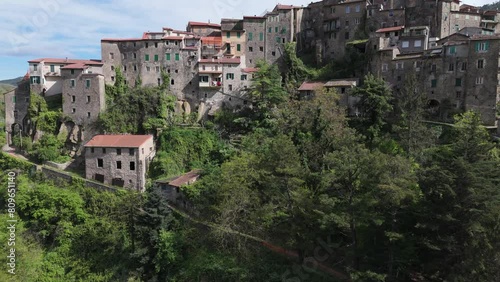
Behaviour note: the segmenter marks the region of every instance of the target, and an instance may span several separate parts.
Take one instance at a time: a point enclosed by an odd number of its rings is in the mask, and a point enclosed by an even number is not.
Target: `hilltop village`
[[[155,152],[152,136],[105,135],[93,126],[99,116],[107,110],[106,85],[114,85],[120,74],[126,86],[155,86],[168,85],[169,90],[177,99],[175,111],[189,115],[195,114],[198,121],[209,119],[221,108],[238,109],[253,106],[249,93],[254,73],[258,71],[259,59],[282,69],[287,67],[284,58],[286,44],[294,43],[296,55],[308,58],[318,67],[344,59],[354,52],[364,58],[358,68],[342,76],[333,76],[324,81],[303,81],[296,90],[302,100],[311,97],[321,88],[333,88],[340,94],[340,103],[347,108],[347,115],[359,116],[358,98],[350,95],[352,89],[363,84],[363,76],[369,72],[384,80],[396,95],[402,90],[408,74],[415,74],[419,90],[427,94],[429,111],[435,112],[437,117],[446,121],[451,113],[473,110],[479,113],[483,124],[493,131],[498,129],[497,107],[499,102],[500,68],[500,14],[496,11],[484,11],[456,0],[423,1],[411,0],[324,0],[304,6],[276,5],[272,11],[260,16],[246,16],[241,19],[221,19],[220,24],[189,21],[185,31],[164,27],[156,32],[145,32],[136,38],[105,38],[101,40],[101,60],[81,60],[66,58],[39,58],[28,61],[29,71],[16,89],[6,95],[6,122],[7,140],[11,145],[15,136],[21,133],[37,141],[43,133],[28,117],[33,92],[48,101],[59,99],[62,112],[66,118],[60,129],[68,134],[67,142],[73,144],[72,156],[85,155],[86,177],[101,182],[143,191],[145,186],[145,174]],[[104,169],[107,162],[116,163],[115,170]]]

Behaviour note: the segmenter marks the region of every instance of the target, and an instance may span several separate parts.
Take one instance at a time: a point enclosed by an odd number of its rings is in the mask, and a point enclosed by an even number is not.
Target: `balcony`
[[[201,88],[220,88],[222,87],[222,83],[219,81],[204,82],[200,81],[199,86]]]

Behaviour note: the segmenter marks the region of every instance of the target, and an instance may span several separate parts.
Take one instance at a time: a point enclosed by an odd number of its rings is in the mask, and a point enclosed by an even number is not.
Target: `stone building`
[[[144,192],[146,183],[146,176],[149,166],[155,155],[155,146],[152,135],[96,135],[89,142],[85,144],[85,164],[86,178],[91,179],[109,185],[117,186]]]
[[[65,79],[62,75],[62,69],[69,65],[78,64],[82,64],[93,70],[96,73],[102,74],[101,68],[103,64],[100,60],[83,60],[52,58],[42,58],[29,61],[29,71],[31,87],[32,91],[45,97],[48,96],[58,95],[62,94],[64,81]]]
[[[180,187],[191,185],[199,179],[201,175],[201,170],[193,170],[189,172],[180,176],[167,179],[163,180],[159,180],[154,183],[159,187],[166,198],[169,202],[179,208],[189,209],[192,208],[192,204],[188,200],[185,194],[181,191]]]
[[[211,36],[212,36],[217,33],[220,33],[221,29],[221,25],[219,24],[209,23],[190,21],[187,26],[186,31],[191,33],[198,37]]]
[[[439,118],[450,120],[453,113],[466,110],[474,110],[480,113],[484,124],[490,126],[495,126],[499,123],[496,118],[496,105],[500,100],[498,89],[499,81],[499,61],[498,56],[500,49],[500,37],[496,35],[478,35],[468,36],[460,34],[454,34],[440,41],[440,47],[411,54],[401,54],[397,48],[379,50],[372,62],[372,73],[381,77],[398,93],[404,86],[405,78],[409,73],[413,73],[417,76],[418,90],[427,93],[429,111],[439,113]]]
[[[76,63],[65,66],[61,68],[61,75],[63,79],[62,91],[63,95],[63,113],[70,117],[78,125],[82,125],[89,124],[96,121],[99,114],[105,110],[105,90],[104,77],[102,74],[102,67],[93,66],[82,63]]]
[[[169,83],[171,92],[181,100],[192,100],[197,94],[197,79],[196,66],[200,53],[200,39],[190,32],[178,31],[168,28],[164,28],[162,32],[150,32],[144,33],[142,38],[120,39],[101,39],[101,50],[104,67],[104,74],[106,83],[110,84],[114,83],[116,75],[116,69],[120,68],[128,85],[133,86],[139,81],[145,86],[156,86],[162,84],[162,72],[169,74]]]
[[[245,62],[247,67],[254,67],[259,59],[265,59],[266,41],[266,29],[267,17],[248,16],[244,16],[243,19],[243,27],[246,32],[246,40],[245,44],[247,49],[246,48]]]

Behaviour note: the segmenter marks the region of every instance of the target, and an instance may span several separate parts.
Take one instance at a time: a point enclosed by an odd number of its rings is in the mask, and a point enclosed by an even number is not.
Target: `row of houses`
[[[245,16],[239,19],[221,19],[220,23],[188,22],[186,31],[165,27],[156,32],[145,32],[136,38],[105,38],[101,40],[101,60],[82,60],[54,58],[41,58],[28,61],[29,71],[16,89],[6,95],[6,126],[9,143],[19,130],[27,134],[31,128],[27,116],[30,92],[48,98],[61,96],[63,113],[76,125],[89,128],[101,112],[105,111],[105,85],[115,83],[119,71],[123,74],[126,85],[134,86],[138,80],[145,86],[154,86],[166,83],[182,105],[198,112],[199,117],[210,115],[222,107],[239,108],[252,104],[248,92],[260,59],[282,67],[285,43],[296,42],[298,54],[312,54],[319,65],[343,58],[346,54],[346,46],[353,43],[370,58],[365,70],[360,70],[357,77],[339,79],[322,82],[305,81],[298,90],[302,99],[311,96],[318,87],[334,88],[341,96],[340,103],[346,107],[349,115],[357,115],[356,98],[349,95],[349,89],[362,84],[360,73],[370,72],[383,79],[397,92],[401,90],[410,72],[418,77],[418,88],[429,96],[429,108],[439,108],[446,104],[460,111],[473,109],[480,112],[485,125],[498,128],[497,105],[499,101],[500,70],[499,16],[498,11],[484,11],[469,5],[461,5],[459,0],[323,0],[306,6],[276,5],[272,11],[259,16]],[[155,151],[147,151],[151,146],[149,139],[139,144],[131,135],[104,137],[92,141],[95,134],[87,130],[78,142],[88,145],[84,155],[91,161],[87,165],[87,177],[107,183],[141,190],[144,186],[145,174]],[[124,142],[124,147],[113,147],[108,142]],[[134,151],[134,155],[119,154],[124,150]],[[148,144],[142,153],[142,144]]]

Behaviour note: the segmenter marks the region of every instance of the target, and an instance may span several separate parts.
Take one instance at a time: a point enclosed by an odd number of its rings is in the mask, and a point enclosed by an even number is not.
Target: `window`
[[[149,61],[150,57],[149,58],[149,54],[145,54],[145,61]]]
[[[158,44],[159,43],[155,42],[155,48],[158,48]]]
[[[145,43],[145,48],[148,48],[149,46],[149,44],[147,43]]]
[[[117,169],[121,170],[122,168],[122,162],[121,161],[117,161],[116,164]]]
[[[87,100],[86,98],[87,103],[90,103],[91,101],[91,96],[87,96]]]
[[[268,33],[272,33],[272,27],[269,27],[268,29]]]
[[[259,47],[259,49],[262,53],[264,51],[264,47],[260,46],[262,47]]]
[[[432,79],[431,82],[431,87],[434,88],[437,86],[437,79]]]
[[[261,32],[259,35],[260,42],[261,41],[265,40],[264,39],[264,34]]]
[[[276,42],[279,43],[281,42],[281,38],[280,37],[276,37]]]
[[[246,74],[242,74],[241,76],[241,80],[243,81],[247,80],[247,75]]]
[[[331,11],[329,11],[333,14],[334,14],[336,10],[335,7],[331,7]]]
[[[466,62],[462,62],[461,69],[461,71],[466,71],[467,69],[467,63]]]
[[[249,47],[249,52],[253,52],[253,47]]]
[[[111,76],[111,81],[115,82],[113,81],[115,81],[115,77],[113,76]]]
[[[73,88],[75,87],[76,81],[73,79],[71,79],[70,82],[70,87]]]
[[[157,66],[156,65],[155,70],[158,74],[160,72],[160,68],[161,67]]]
[[[355,18],[355,24],[360,24],[361,20],[360,22],[360,18]]]
[[[136,59],[137,58],[137,54],[135,53],[133,53],[133,58]]]
[[[121,155],[121,148],[119,148],[116,150],[117,154],[117,155]]]
[[[350,6],[347,6],[345,9],[345,13],[348,14],[350,13]]]
[[[455,82],[455,86],[460,87],[462,86],[462,79],[460,78],[456,78]]]
[[[420,40],[415,40],[414,45],[414,47],[421,47],[422,45],[422,41]]]
[[[91,116],[91,112],[87,112],[87,117],[90,118]]]
[[[345,26],[348,27],[349,25],[349,21],[347,19],[345,22]]]
[[[396,69],[404,69],[404,62],[397,62],[396,65]]]
[[[130,156],[134,156],[135,154],[135,149],[134,148],[130,148],[129,150],[129,154]]]
[[[254,33],[250,32],[248,34],[248,41],[252,41],[253,39],[253,34]]]
[[[237,34],[237,38],[241,38],[241,32],[238,31]]]
[[[159,61],[159,55],[154,55],[154,61]]]
[[[72,76],[73,75],[75,74],[75,70],[73,68],[71,71]],[[112,65],[112,70],[114,70],[114,68]]]
[[[109,53],[109,57],[110,59],[114,59],[114,53]]]
[[[141,153],[144,154],[144,148],[141,148]]]
[[[382,72],[387,72],[388,70],[388,64],[382,64]]]
[[[226,32],[226,37],[229,38],[231,37],[231,33],[230,32]]]
[[[402,48],[408,48],[409,46],[409,41],[402,41]]]
[[[34,71],[37,71],[38,67],[37,63],[36,65],[35,63],[33,66]]]
[[[97,165],[99,168],[103,168],[103,159],[97,159]]]
[[[360,5],[357,5],[355,8],[356,13],[357,12],[360,12]]]
[[[91,153],[94,153],[94,148],[92,146],[91,151]]]
[[[450,47],[449,48],[449,54],[456,54],[456,46],[452,46]]]
[[[127,66],[123,66],[124,73],[125,72],[127,71]]]
[[[134,72],[137,72],[137,65],[134,65],[133,68],[134,68]]]
[[[232,91],[233,89],[232,85],[230,83],[228,86],[229,91]]]
[[[483,69],[484,67],[484,61],[483,59],[479,59],[477,62],[477,68],[479,69]]]
[[[241,51],[241,44],[237,44],[237,51]]]
[[[233,80],[234,78],[234,73],[227,73],[226,75],[226,79],[229,80],[229,79]]]
[[[476,51],[480,52],[487,51],[489,48],[489,42],[476,42],[475,46],[476,50]]]
[[[173,79],[171,79],[171,85],[175,85],[175,80]]]
[[[275,33],[278,33],[279,31],[279,27],[275,27]]]
[[[166,60],[169,61],[171,60],[171,54],[170,53],[166,53]]]
[[[86,79],[86,87],[87,89],[91,87],[91,80],[90,79]]]
[[[276,56],[276,52],[274,50],[272,53],[272,56]]]
[[[483,77],[477,77],[476,80],[476,84],[480,85],[483,84]]]
[[[135,171],[135,162],[130,162],[130,169],[131,171]]]
[[[456,98],[461,98],[462,94],[461,96],[461,91],[457,91],[456,94]]]
[[[431,71],[436,71],[436,64],[432,64],[431,67]]]
[[[76,99],[76,96],[73,95],[71,98],[71,102],[74,103],[75,103]]]
[[[106,154],[106,148],[102,148],[102,153],[105,154]]]
[[[54,65],[50,65],[50,72],[55,72],[55,66]]]
[[[180,56],[179,53],[176,53],[175,56],[175,60],[178,61],[180,60]]]
[[[450,63],[448,69],[448,71],[454,71],[454,63]]]

